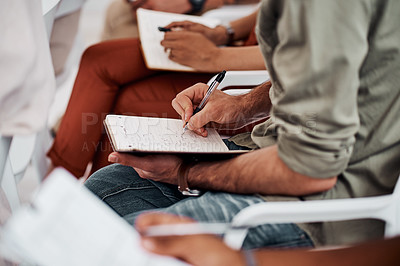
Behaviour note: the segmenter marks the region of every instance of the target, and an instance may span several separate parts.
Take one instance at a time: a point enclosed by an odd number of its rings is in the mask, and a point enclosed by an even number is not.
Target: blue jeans
[[[230,222],[235,215],[242,209],[250,205],[263,202],[263,199],[254,195],[242,195],[229,193],[210,191],[206,192],[198,197],[185,197],[178,191],[177,186],[140,178],[133,168],[117,164],[115,164],[99,170],[95,173],[86,181],[85,185],[102,200],[127,221],[132,224],[139,213],[144,211],[158,209],[156,210],[190,217],[198,221],[209,222]],[[245,239],[243,247],[247,249],[266,247],[312,247],[313,243],[307,234],[295,224],[266,224],[250,230],[246,239]]]

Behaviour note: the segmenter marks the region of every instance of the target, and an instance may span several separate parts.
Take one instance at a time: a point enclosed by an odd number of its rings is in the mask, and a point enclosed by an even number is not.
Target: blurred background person
[[[114,0],[108,7],[106,14],[102,36],[102,40],[125,38],[138,37],[137,23],[136,18],[136,11],[139,7],[159,11],[175,13],[199,15],[208,10],[217,8],[226,5],[241,4],[258,3],[260,0],[135,0]]]

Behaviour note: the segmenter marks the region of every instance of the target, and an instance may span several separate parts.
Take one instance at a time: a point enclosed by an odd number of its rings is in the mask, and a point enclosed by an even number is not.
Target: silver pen
[[[208,89],[204,97],[200,103],[195,109],[192,115],[192,116],[201,111],[207,102],[208,102],[209,98],[214,90],[215,90],[222,81],[224,79],[226,72],[224,69],[223,71],[219,73],[215,79],[211,84]],[[184,134],[188,128],[188,123],[187,121],[183,129],[183,133],[181,134]]]
[[[222,235],[229,230],[240,229],[244,229],[249,227],[243,226],[245,227],[235,227],[228,223],[186,223],[182,224],[168,224],[151,226],[146,229],[141,235],[149,237],[172,236],[192,235],[201,234],[209,234]]]

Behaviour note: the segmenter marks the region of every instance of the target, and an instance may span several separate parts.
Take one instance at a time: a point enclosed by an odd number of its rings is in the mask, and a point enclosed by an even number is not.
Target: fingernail
[[[142,242],[143,247],[146,249],[150,250],[154,250],[155,248],[154,242],[152,240],[148,239],[143,239]]]
[[[186,112],[184,117],[185,119],[185,121],[188,121],[189,117],[189,116]]]
[[[117,163],[118,161],[118,157],[113,154],[110,154],[108,158],[108,161],[113,163]]]

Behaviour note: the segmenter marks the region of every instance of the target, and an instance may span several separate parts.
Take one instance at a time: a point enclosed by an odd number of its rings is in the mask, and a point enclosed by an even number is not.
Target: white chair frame
[[[250,92],[251,89],[230,89],[224,90],[228,87],[235,86],[256,86],[261,84],[269,80],[269,73],[265,70],[256,70],[252,71],[227,71],[225,77],[218,87],[218,89],[223,91],[231,95],[239,95],[244,94]],[[210,79],[207,84],[210,85],[215,79],[217,75],[216,75]]]
[[[19,208],[20,204],[20,198],[18,192],[17,184],[23,177],[28,166],[32,163],[37,175],[40,179],[44,177],[48,167],[48,162],[45,155],[50,144],[49,140],[51,139],[48,131],[45,129],[40,132],[24,136],[0,136],[0,184],[6,196],[12,212]],[[61,0],[42,0],[42,14],[44,22],[44,26],[48,37],[50,36],[53,24],[53,22]]]

